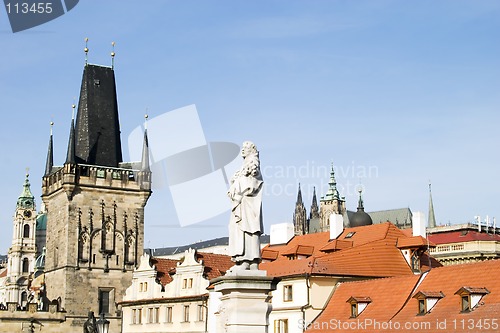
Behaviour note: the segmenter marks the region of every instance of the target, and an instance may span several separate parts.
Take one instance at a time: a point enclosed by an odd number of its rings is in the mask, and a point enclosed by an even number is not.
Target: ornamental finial
[[[87,65],[88,61],[88,53],[89,51],[88,46],[88,42],[89,38],[85,38],[84,41],[85,39],[85,46],[84,50],[85,54],[85,65]]]
[[[111,54],[112,60],[112,68],[114,68],[114,60],[115,54],[114,50],[115,44],[114,40],[111,44],[112,46],[112,50]]]

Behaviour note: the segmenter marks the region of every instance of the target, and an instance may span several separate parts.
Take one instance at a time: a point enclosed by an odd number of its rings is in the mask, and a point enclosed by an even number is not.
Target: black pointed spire
[[[434,212],[432,196],[431,189],[431,184],[429,181],[429,207],[428,226],[431,228],[436,227],[435,213]]]
[[[147,123],[148,115],[145,115],[145,127],[144,136],[143,147],[141,165],[141,171],[147,172],[151,171],[150,167],[149,154],[149,148],[147,132]]]
[[[115,78],[113,68],[100,66],[96,65],[86,64],[84,69],[75,128],[75,150],[76,162],[93,165],[117,167],[122,160],[122,155]]]
[[[52,128],[54,123],[52,121],[50,124],[50,135],[48,149],[47,153],[46,166],[44,176],[48,176],[51,172],[53,167],[53,133]]]
[[[65,164],[75,164],[75,133],[74,114],[75,106],[73,103],[72,108],[72,117],[70,131],[69,139],[68,144],[67,155],[66,159]]]
[[[318,207],[316,194],[315,187],[314,187],[313,191],[313,195],[311,207],[310,212],[310,219],[319,218],[319,207]]]
[[[297,204],[300,203],[302,204],[303,203],[301,189],[300,184],[299,182],[298,191],[297,200]]]

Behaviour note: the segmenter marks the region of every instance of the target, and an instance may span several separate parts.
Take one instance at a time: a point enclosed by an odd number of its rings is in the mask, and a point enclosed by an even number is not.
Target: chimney
[[[414,212],[412,218],[412,222],[413,236],[421,236],[425,238],[426,236],[426,223],[425,214],[422,212]]]
[[[282,223],[278,224],[275,224],[271,225],[270,230],[270,245],[286,244],[287,243],[292,239],[295,233],[294,232],[294,225],[291,223]]]
[[[342,234],[344,228],[343,221],[343,216],[339,214],[331,214],[330,217],[330,238],[331,240],[335,239],[341,234]]]

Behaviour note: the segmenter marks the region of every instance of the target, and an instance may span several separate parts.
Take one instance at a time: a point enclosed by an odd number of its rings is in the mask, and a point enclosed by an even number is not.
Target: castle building
[[[36,229],[36,217],[37,217],[34,197],[30,189],[29,174],[26,174],[22,192],[17,201],[13,222],[13,230],[12,245],[9,249],[8,254],[8,260],[6,278],[2,287],[3,291],[3,298],[2,303],[12,302],[17,304],[22,307],[25,307],[28,301],[28,287],[30,274],[34,269],[34,264],[37,252],[35,241]]]
[[[45,279],[47,299],[58,301],[58,306],[66,311],[66,316],[71,325],[80,327],[86,319],[90,310],[97,314],[104,314],[111,322],[111,330],[116,331],[120,328],[121,315],[116,303],[121,301],[132,280],[132,274],[143,252],[144,236],[144,208],[151,194],[151,176],[147,135],[145,130],[142,162],[122,162],[122,155],[114,68],[95,65],[85,64],[75,125],[74,105],[66,159],[62,166],[54,166],[52,132],[50,136],[45,173],[42,180],[42,199],[46,209],[47,230],[46,234]]]

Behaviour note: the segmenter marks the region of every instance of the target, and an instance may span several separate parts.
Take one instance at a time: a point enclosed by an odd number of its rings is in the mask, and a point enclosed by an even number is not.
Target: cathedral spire
[[[295,235],[303,235],[309,233],[309,226],[307,218],[306,210],[302,200],[302,195],[301,191],[300,182],[299,185],[297,199],[293,216],[293,220]]]
[[[310,219],[319,218],[320,214],[319,213],[319,207],[318,207],[316,194],[315,187],[313,189],[313,195],[311,207],[310,212]]]
[[[66,159],[65,164],[75,164],[75,127],[74,120],[75,106],[73,103],[72,108],[72,116],[68,146],[67,155]]]
[[[432,228],[435,227],[436,227],[436,223],[433,204],[432,197],[431,188],[431,184],[429,181],[429,210],[428,223],[428,227]]]
[[[299,203],[303,204],[301,189],[300,184],[299,182],[298,190],[297,201],[296,203],[299,204]]]
[[[330,175],[330,179],[328,185],[329,183],[329,188],[324,198],[327,200],[339,199],[339,193],[337,189],[337,184],[336,182],[334,170],[333,163],[332,163]]]
[[[44,176],[48,176],[51,172],[53,167],[53,126],[54,124],[51,120],[50,125],[50,135],[48,149],[47,153],[46,166]]]
[[[141,165],[141,171],[150,172],[149,150],[148,138],[147,133],[147,122],[148,116],[146,113],[145,118],[145,125],[144,136],[143,147]]]

